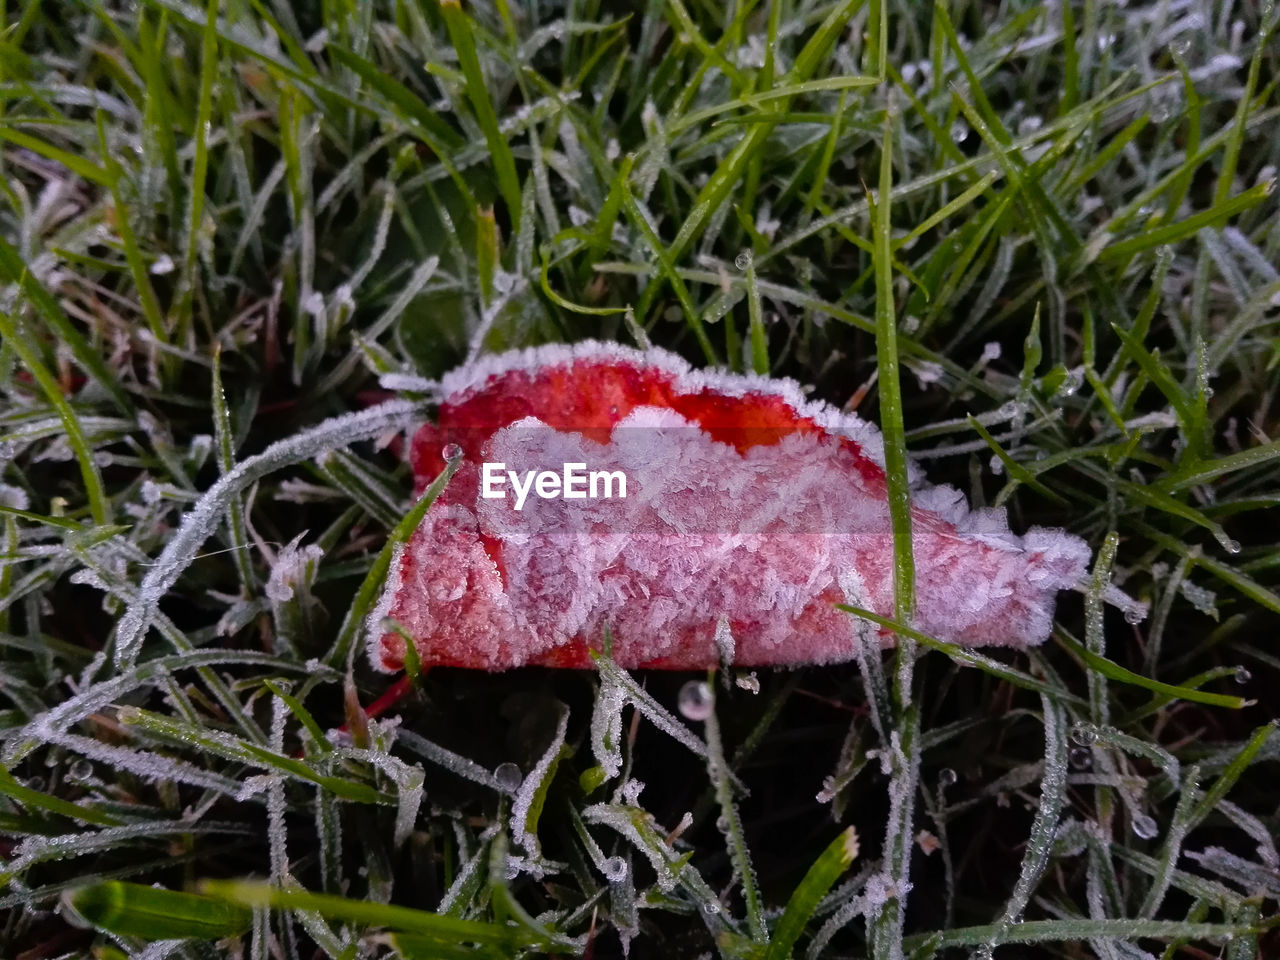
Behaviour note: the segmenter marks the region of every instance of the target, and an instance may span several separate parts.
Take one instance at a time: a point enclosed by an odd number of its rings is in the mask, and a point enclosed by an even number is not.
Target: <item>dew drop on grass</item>
[[[735,257],[734,263],[736,268],[740,270],[745,271],[751,267],[753,263],[753,257],[751,252],[744,250]]]
[[[1071,740],[1082,746],[1090,746],[1096,743],[1098,739],[1097,731],[1090,725],[1086,724],[1077,724],[1072,727],[1070,734]]]
[[[444,446],[441,451],[441,456],[445,461],[450,462],[460,459],[463,455],[463,450],[457,443],[449,443]]]
[[[601,870],[607,880],[615,883],[623,881],[627,877],[628,869],[626,861],[620,857],[610,857],[601,862]]]
[[[87,760],[82,759],[75,762],[70,766],[66,778],[71,781],[83,781],[89,779],[93,773],[93,766],[91,762]]]
[[[716,829],[722,833],[728,833],[730,826],[728,818],[722,815],[716,819],[715,823]]]
[[[1251,672],[1245,666],[1237,666],[1235,669],[1234,680],[1237,684],[1242,685],[1247,684],[1252,678]]]
[[[706,681],[688,681],[681,689],[678,694],[677,705],[680,713],[687,719],[697,721],[706,720],[711,714],[714,702],[711,690]]]
[[[1227,552],[1234,554],[1239,554],[1241,551],[1241,544],[1237,541],[1233,539],[1224,537],[1221,541],[1222,545]]]
[[[1072,767],[1078,769],[1087,769],[1091,767],[1092,763],[1092,755],[1091,751],[1083,747],[1075,747],[1070,750],[1069,756],[1069,760]]]
[[[494,777],[500,787],[505,790],[511,792],[518,790],[523,781],[523,775],[520,769],[515,763],[505,762],[496,767],[494,771]]]
[[[1138,813],[1133,815],[1131,824],[1134,834],[1143,839],[1152,839],[1158,835],[1158,826],[1155,820],[1151,817],[1147,815]]]
[[[939,784],[944,787],[954,785],[958,779],[958,775],[954,769],[947,767],[940,770],[938,776]]]
[[[1148,113],[1153,122],[1158,123],[1164,123],[1175,115],[1175,106],[1168,98],[1158,98],[1149,108]]]
[[[1124,616],[1126,622],[1132,625],[1136,625],[1142,623],[1146,615],[1146,610],[1136,606],[1131,606],[1125,609]]]
[[[700,906],[703,913],[709,916],[714,916],[719,914],[721,909],[719,904],[713,901],[707,901]]]

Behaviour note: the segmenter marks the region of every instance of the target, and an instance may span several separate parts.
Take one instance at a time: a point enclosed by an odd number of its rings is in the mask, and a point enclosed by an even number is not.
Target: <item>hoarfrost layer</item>
[[[445,376],[439,420],[420,429],[410,454],[420,486],[442,469],[441,450],[450,443],[462,447],[467,461],[394,562],[386,593],[370,624],[374,665],[393,671],[403,667],[404,635],[383,630],[383,617],[391,617],[414,638],[422,664],[504,669],[527,663],[585,668],[609,631],[614,659],[623,667],[702,668],[721,662],[716,630],[733,635],[735,664],[746,666],[844,661],[857,656],[857,622],[834,606],[845,601],[889,617],[893,609],[893,537],[885,490],[882,443],[875,426],[808,398],[793,381],[695,371],[673,354],[590,343],[539,348],[486,358]],[[1082,541],[1061,531],[1035,528],[1022,537],[1012,534],[1002,510],[970,511],[960,492],[917,480],[913,490],[913,538],[917,583],[917,628],[941,639],[972,645],[1028,646],[1048,637],[1056,591],[1080,585],[1091,553]],[[529,499],[518,512],[514,500],[480,497],[480,463],[499,461],[520,474],[575,463],[628,476],[627,499]],[[846,596],[850,582],[859,583],[859,597]]]

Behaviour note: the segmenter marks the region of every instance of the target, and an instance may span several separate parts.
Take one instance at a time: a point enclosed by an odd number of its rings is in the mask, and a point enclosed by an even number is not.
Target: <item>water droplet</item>
[[[520,769],[515,763],[505,762],[496,767],[494,771],[494,777],[500,787],[509,792],[516,792],[523,781],[523,775]]]
[[[959,143],[963,142],[968,136],[970,132],[968,124],[961,120],[957,120],[952,125],[950,132],[951,137],[954,142]]]
[[[1170,99],[1161,97],[1156,99],[1149,108],[1148,113],[1153,122],[1158,123],[1162,123],[1173,117],[1176,111],[1175,105]]]
[[[1191,46],[1191,42],[1190,38],[1184,36],[1176,39],[1170,44],[1170,48],[1173,53],[1180,57],[1184,57],[1189,53]]]
[[[1230,538],[1226,538],[1221,541],[1223,546],[1229,553],[1238,554],[1241,552],[1241,546],[1239,542]]]
[[[620,882],[626,878],[628,873],[628,867],[626,861],[620,857],[611,857],[604,860],[601,864],[601,870],[607,880],[611,882]]]
[[[1124,612],[1124,617],[1127,623],[1131,625],[1136,625],[1142,623],[1146,617],[1146,608],[1140,605],[1134,605],[1126,608]]]
[[[751,252],[744,250],[735,257],[734,263],[736,268],[740,270],[745,271],[753,265],[753,257]]]
[[[45,788],[45,781],[43,777],[39,776],[33,776],[26,781],[25,786],[31,790],[39,792],[43,792]]]
[[[93,773],[93,766],[91,762],[82,758],[73,763],[70,767],[67,774],[67,779],[73,781],[83,781],[89,779]]]
[[[723,833],[727,833],[730,828],[730,824],[728,818],[722,815],[715,820],[715,825],[718,830]]]
[[[1086,724],[1076,724],[1071,728],[1070,737],[1074,742],[1083,746],[1091,746],[1097,742],[1098,736],[1096,729],[1092,725]]]
[[[1037,115],[1033,115],[1024,118],[1018,122],[1018,136],[1027,136],[1035,132],[1041,128],[1043,124],[1043,118]]]
[[[1152,839],[1158,835],[1158,825],[1154,819],[1144,814],[1139,813],[1133,815],[1131,825],[1134,834],[1143,839]]]
[[[940,770],[938,776],[938,781],[941,786],[945,787],[953,785],[958,781],[958,775],[954,769],[947,767]]]
[[[1235,667],[1234,680],[1237,684],[1242,685],[1247,684],[1252,678],[1251,672],[1243,665]]]
[[[704,720],[711,715],[714,704],[713,692],[705,681],[688,681],[679,691],[677,703],[680,713],[687,719],[698,721]]]
[[[1214,388],[1211,386],[1205,385],[1203,388],[1203,394],[1206,399],[1210,399],[1214,397],[1215,393]]]
[[[1080,769],[1089,769],[1092,765],[1092,755],[1091,751],[1083,747],[1075,747],[1070,750],[1069,757],[1070,764],[1073,768]]]
[[[713,901],[709,901],[702,904],[701,907],[703,913],[709,916],[714,916],[720,914],[721,908],[719,904]]]
[[[451,462],[462,458],[463,454],[462,448],[457,443],[448,443],[441,449],[441,455],[444,460]]]

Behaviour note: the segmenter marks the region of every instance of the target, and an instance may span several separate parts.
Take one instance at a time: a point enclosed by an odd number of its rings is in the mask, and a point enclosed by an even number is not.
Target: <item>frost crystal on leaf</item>
[[[616,684],[606,680],[602,685],[596,701],[591,723],[591,747],[597,762],[603,770],[607,779],[612,779],[620,773],[622,766],[622,711],[626,701],[623,689]]]
[[[551,743],[516,792],[511,814],[511,832],[513,842],[518,843],[536,857],[540,851],[538,839],[530,830],[534,825],[529,822],[534,803],[563,747],[567,731],[568,708],[562,708],[556,731]]]
[[[883,616],[893,615],[892,533],[879,431],[857,417],[808,398],[794,381],[692,369],[675,354],[588,342],[481,357],[442,378],[438,420],[419,429],[409,455],[420,489],[445,467],[440,452],[448,443],[462,448],[466,461],[411,539],[396,553],[384,597],[370,620],[371,660],[382,670],[402,669],[405,639],[380,626],[389,615],[415,639],[421,663],[499,670],[526,664],[589,668],[607,630],[618,666],[682,669],[716,667],[730,650],[737,666],[840,662],[857,657],[849,615],[838,609],[852,580],[859,582],[857,605]],[[944,640],[969,645],[1028,646],[1048,637],[1056,592],[1081,585],[1091,554],[1084,542],[1059,530],[1033,528],[1022,537],[1011,533],[1003,509],[970,510],[958,490],[926,484],[913,465],[913,544],[917,576],[917,629]],[[627,496],[518,497],[516,482],[570,464],[627,478]],[[483,496],[481,463],[500,464],[513,478],[502,497]]]
[[[315,543],[299,549],[300,535],[283,548],[272,565],[270,575],[265,589],[269,599],[278,604],[287,602],[294,598],[295,587],[304,582],[309,583],[314,578],[316,565],[323,556],[323,550]]]

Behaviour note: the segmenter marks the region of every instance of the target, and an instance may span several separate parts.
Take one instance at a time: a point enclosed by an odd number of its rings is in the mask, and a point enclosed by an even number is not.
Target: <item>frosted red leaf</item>
[[[858,417],[806,398],[793,381],[692,369],[673,353],[588,342],[544,347],[485,358],[445,376],[437,420],[414,435],[409,456],[420,491],[443,469],[445,445],[460,446],[465,462],[415,534],[395,553],[385,594],[370,619],[371,659],[383,671],[403,670],[404,639],[384,626],[390,616],[414,639],[421,664],[501,670],[527,664],[585,668],[609,631],[615,660],[627,668],[705,668],[719,664],[731,645],[733,662],[744,667],[846,661],[856,656],[859,622],[834,606],[845,602],[891,617],[893,544],[879,431]],[[1003,510],[971,510],[958,490],[926,484],[913,466],[912,511],[918,606],[914,626],[933,637],[968,645],[1027,646],[1048,637],[1056,592],[1081,585],[1091,554],[1085,542],[1060,530],[1033,528],[1021,537],[1010,532]],[[626,499],[541,499],[531,493],[519,511],[509,486],[505,500],[481,497],[481,463],[502,462],[509,471],[560,470],[564,463],[586,463],[591,471],[623,471],[630,485]]]

